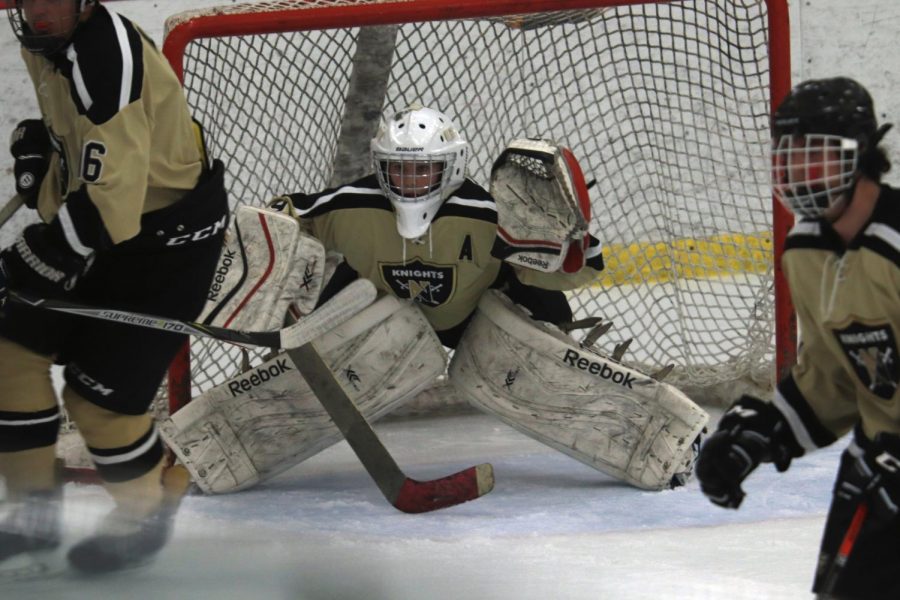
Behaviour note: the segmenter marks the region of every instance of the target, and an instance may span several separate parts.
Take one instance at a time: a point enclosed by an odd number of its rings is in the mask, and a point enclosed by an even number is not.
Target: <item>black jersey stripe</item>
[[[897,230],[884,223],[872,223],[865,230],[860,242],[860,246],[878,254],[894,264],[900,264],[900,231]]]
[[[794,380],[793,375],[789,375],[778,384],[773,403],[785,417],[799,443],[807,451],[814,449],[810,447],[810,442],[816,448],[821,448],[836,442],[836,436],[824,426],[817,417]]]
[[[67,50],[67,57],[72,65],[71,87],[73,99],[81,114],[85,114],[94,124],[102,124],[110,119],[126,106],[140,98],[142,91],[144,70],[143,59],[143,39],[133,24],[127,19],[105,9],[102,5],[98,5],[92,17],[77,30],[73,43]]]
[[[828,250],[840,253],[844,252],[844,245],[839,235],[823,220],[802,220],[795,224],[787,236],[785,243],[785,250],[798,249],[811,249]]]

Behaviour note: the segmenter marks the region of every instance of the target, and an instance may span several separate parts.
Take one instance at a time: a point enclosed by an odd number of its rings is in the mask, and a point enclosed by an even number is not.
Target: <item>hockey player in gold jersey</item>
[[[852,438],[842,456],[823,536],[813,589],[820,598],[900,598],[900,368],[897,339],[900,334],[900,191],[879,181],[891,164],[878,143],[891,125],[877,126],[873,102],[867,91],[852,79],[840,78],[805,81],[791,91],[773,115],[773,184],[776,197],[799,218],[788,236],[783,261],[800,327],[801,342],[797,364],[779,384],[772,403],[744,395],[724,415],[717,429],[701,450],[696,470],[702,490],[714,504],[737,509],[744,496],[740,483],[762,462],[773,462],[779,471],[785,471],[793,459],[833,443],[852,430]]]
[[[562,290],[573,289],[596,279],[603,265],[599,242],[591,237],[584,268],[573,273],[555,272],[548,273],[509,264],[491,253],[497,238],[497,207],[489,192],[466,176],[469,147],[450,117],[428,107],[413,106],[385,119],[377,136],[372,140],[372,153],[377,172],[352,182],[315,194],[294,193],[288,196],[300,217],[327,248],[341,253],[344,258],[336,279],[360,276],[372,280],[381,291],[416,301],[446,346],[454,347],[484,292],[493,287],[502,288],[512,299],[528,308],[536,319],[560,324],[572,320],[572,314]]]
[[[228,214],[221,162],[208,163],[176,76],[150,39],[135,25],[92,0],[18,0],[9,13],[13,30],[22,45],[22,56],[37,93],[42,118],[23,121],[13,132],[10,145],[15,161],[16,190],[38,213],[42,222],[26,227],[16,242],[0,252],[0,473],[6,484],[9,517],[0,524],[0,568],[35,551],[53,549],[60,543],[61,490],[54,459],[60,414],[48,371],[52,363],[64,365],[63,399],[116,506],[95,536],[77,543],[67,554],[72,567],[86,572],[100,572],[131,566],[157,553],[169,535],[177,490],[177,470],[163,478],[163,447],[147,409],[171,359],[184,341],[183,336],[40,311],[19,300],[21,296],[66,298],[83,303],[191,320],[201,311],[217,259]]]

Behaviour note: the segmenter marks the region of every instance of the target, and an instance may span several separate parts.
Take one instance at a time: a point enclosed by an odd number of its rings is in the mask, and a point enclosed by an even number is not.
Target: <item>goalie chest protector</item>
[[[680,391],[643,373],[581,346],[556,328],[531,319],[527,313],[495,290],[484,296],[453,357],[449,373],[454,388],[474,406],[496,416],[519,431],[601,471],[643,489],[659,490],[669,487],[674,474],[691,472],[694,458],[692,444],[708,421],[708,415]]]

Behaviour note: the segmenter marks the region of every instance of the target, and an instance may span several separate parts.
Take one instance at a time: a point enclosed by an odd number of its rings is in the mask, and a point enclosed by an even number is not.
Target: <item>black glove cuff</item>
[[[61,238],[61,233],[55,231],[51,225],[41,223],[28,226],[16,242],[0,254],[0,259],[10,287],[52,295],[57,295],[71,290],[85,269],[87,262],[85,258],[72,251]]]
[[[51,141],[45,123],[40,119],[28,119],[20,122],[12,132],[10,140],[10,150],[13,157],[17,159],[24,155],[30,155],[34,154],[47,156],[51,153],[52,149]]]
[[[804,452],[783,415],[773,404],[745,394],[731,406],[721,419],[718,429],[729,431],[733,437],[740,440],[745,449],[759,462],[773,462],[779,471],[785,471],[789,466],[792,459],[802,456]]]

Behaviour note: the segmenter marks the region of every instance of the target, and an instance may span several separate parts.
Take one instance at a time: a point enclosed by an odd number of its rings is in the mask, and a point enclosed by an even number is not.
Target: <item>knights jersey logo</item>
[[[425,306],[436,307],[446,303],[450,298],[454,282],[455,272],[453,267],[438,266],[425,264],[419,260],[403,263],[381,264],[382,276],[398,298],[410,299]]]
[[[895,334],[889,325],[868,326],[854,322],[844,329],[835,330],[835,336],[860,380],[872,393],[882,398],[889,399],[896,393],[900,382],[900,365]]]

